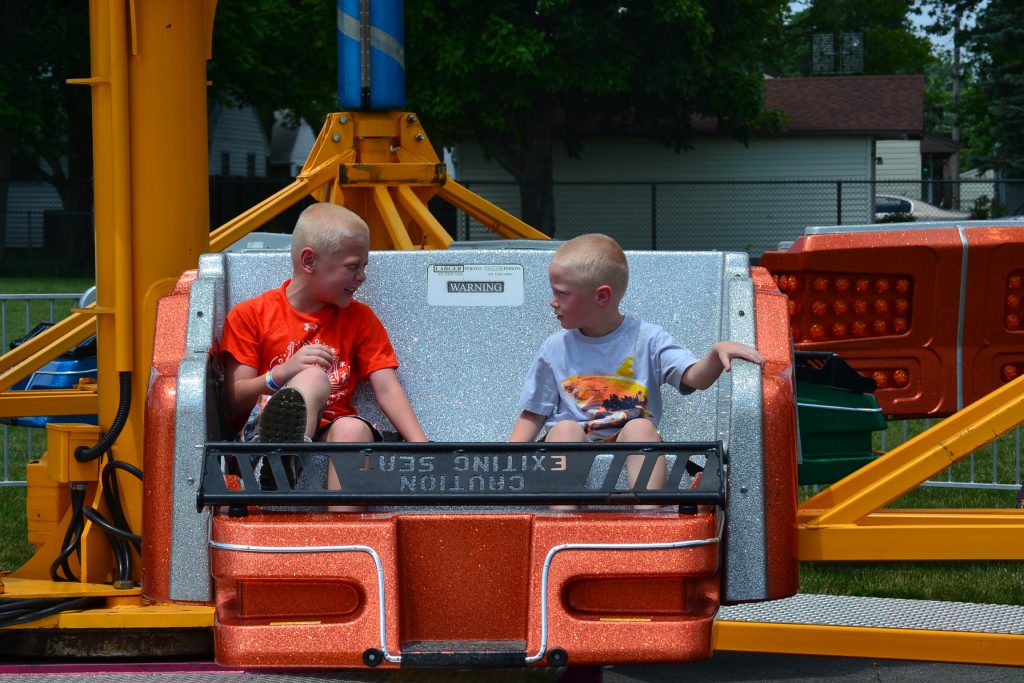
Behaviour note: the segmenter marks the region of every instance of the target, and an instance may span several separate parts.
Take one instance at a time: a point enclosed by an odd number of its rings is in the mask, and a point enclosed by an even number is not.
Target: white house
[[[215,105],[210,112],[208,126],[210,143],[209,150],[209,175],[214,176],[233,176],[266,177],[270,146],[258,116],[251,107],[235,107]]]
[[[267,176],[270,147],[255,111],[248,107],[238,108],[215,105],[210,113],[208,130],[210,139],[209,160],[210,175],[262,177]],[[40,181],[10,182],[8,189],[6,217],[5,246],[11,248],[44,247],[43,212],[64,209],[56,189],[50,184]]]
[[[556,237],[564,238],[597,230],[613,235],[627,248],[651,248],[655,232],[657,249],[721,249],[747,251],[755,255],[801,233],[807,225],[871,223],[874,215],[872,182],[876,176],[877,140],[919,140],[923,131],[923,76],[863,76],[766,80],[766,107],[786,113],[786,124],[780,133],[753,135],[748,147],[716,134],[710,124],[700,121],[693,150],[681,154],[641,137],[592,137],[583,141],[581,159],[571,159],[559,144],[554,158]],[[478,193],[518,215],[519,197],[511,176],[469,139],[457,146],[457,177]],[[470,224],[472,238],[484,236],[483,228]]]
[[[316,132],[302,119],[297,127],[286,126],[282,116],[276,115],[271,137],[270,154],[270,170],[269,175],[284,176],[294,178],[301,170],[316,140]]]

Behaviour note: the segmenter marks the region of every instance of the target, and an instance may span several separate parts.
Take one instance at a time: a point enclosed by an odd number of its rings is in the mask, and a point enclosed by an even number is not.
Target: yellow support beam
[[[426,236],[428,248],[444,249],[448,247],[453,240],[431,213],[423,202],[415,194],[412,189],[406,186],[399,186],[396,190],[396,197],[398,205],[410,215],[412,219],[420,228]]]
[[[214,607],[194,605],[162,604],[145,605],[134,606],[120,606],[62,613],[57,622],[57,628],[64,629],[145,629],[212,628],[214,624]]]
[[[716,620],[713,629],[713,647],[715,651],[752,652],[784,654],[817,655],[1017,666],[1024,666],[1024,649],[1021,635],[954,631],[789,624]]]
[[[91,320],[96,313],[95,308],[91,307],[85,310],[80,310],[72,313],[66,318],[24,343],[0,356],[0,372],[4,372],[39,352],[43,348],[52,347],[55,351],[62,346],[54,343],[69,332],[76,330],[81,323],[87,319]],[[67,348],[78,342],[67,341]],[[48,357],[43,363],[53,359]]]
[[[210,250],[218,253],[311,194],[324,185],[335,180],[340,157],[335,157],[297,177],[294,182],[213,231],[210,236]]]
[[[141,595],[141,589],[137,587],[120,590],[114,588],[111,584],[76,582],[57,582],[45,580],[4,576],[0,584],[3,588],[3,599],[12,599],[49,598],[57,599],[87,597],[118,597],[137,596]]]
[[[506,238],[540,239],[545,240],[550,238],[507,212],[493,205],[449,178],[445,184],[439,189],[439,196],[463,211],[482,224],[488,229]]]
[[[374,204],[385,227],[394,249],[403,250],[411,250],[415,248],[391,198],[388,187],[379,185],[372,188],[372,196]]]
[[[91,316],[75,313],[70,316],[73,322],[66,324],[62,323],[24,344],[3,357],[5,364],[9,362],[8,356],[21,359],[0,374],[0,392],[6,392],[10,387],[26,378],[45,364],[95,333],[95,321]],[[42,413],[26,413],[20,415],[33,415]],[[58,328],[59,332],[47,334]],[[22,347],[26,347],[22,352]]]
[[[800,526],[798,533],[799,560],[804,561],[924,561],[947,560],[1024,560],[1024,545],[1020,541],[1024,536],[1024,509],[1013,521],[997,514],[990,520],[983,515],[977,515],[972,518],[951,518],[943,521],[910,517],[878,520],[873,514],[857,525],[814,527]]]
[[[98,395],[93,391],[71,390],[31,390],[33,391],[0,392],[0,418],[46,415],[96,415],[98,408]]]

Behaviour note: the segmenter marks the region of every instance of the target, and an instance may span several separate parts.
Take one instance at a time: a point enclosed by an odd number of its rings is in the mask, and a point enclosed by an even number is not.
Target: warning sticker
[[[524,301],[524,270],[522,265],[516,264],[432,264],[428,270],[428,287],[427,298],[428,304],[436,306],[521,306]]]

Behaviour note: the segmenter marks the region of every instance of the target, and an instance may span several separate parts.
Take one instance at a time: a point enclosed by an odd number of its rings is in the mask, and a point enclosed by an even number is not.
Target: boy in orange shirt
[[[242,439],[269,442],[309,441],[366,442],[383,440],[370,422],[359,416],[350,401],[358,382],[368,380],[381,409],[406,441],[425,442],[427,438],[396,375],[397,359],[386,331],[370,307],[352,298],[364,280],[369,252],[369,232],[366,223],[350,210],[331,203],[318,203],[303,211],[296,224],[291,244],[292,274],[280,287],[238,304],[230,311],[225,322],[221,346],[224,362],[226,391],[229,410],[238,417],[250,411]],[[333,466],[328,471],[327,487],[334,490],[340,486]]]

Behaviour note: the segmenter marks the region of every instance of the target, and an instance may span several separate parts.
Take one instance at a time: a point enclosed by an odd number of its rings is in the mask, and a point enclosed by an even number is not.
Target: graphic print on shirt
[[[597,440],[609,440],[615,437],[625,424],[632,419],[652,416],[648,409],[648,389],[636,380],[633,374],[633,356],[629,356],[612,375],[589,374],[572,376],[561,383],[561,387],[575,402],[579,408],[590,419],[583,425],[586,435]]]
[[[300,339],[289,342],[285,351],[272,359],[269,366],[271,369],[286,362],[302,347],[312,344],[321,344],[328,347],[332,355],[332,361],[327,373],[331,385],[331,389],[323,416],[329,419],[335,417],[331,408],[335,403],[349,395],[353,389],[350,383],[352,374],[350,365],[343,360],[339,361],[338,356],[338,350],[332,346],[323,342],[318,337],[312,340]],[[314,324],[312,332],[317,330]]]

